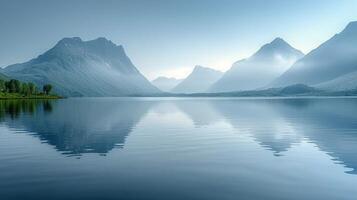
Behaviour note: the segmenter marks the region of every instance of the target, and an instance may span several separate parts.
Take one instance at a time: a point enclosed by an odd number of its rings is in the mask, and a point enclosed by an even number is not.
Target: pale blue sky
[[[203,65],[221,70],[227,70],[233,62],[252,54],[262,45],[271,41],[276,37],[282,37],[293,46],[306,53],[334,35],[343,29],[349,21],[357,21],[357,0],[245,0],[151,0],[103,1],[85,0],[81,1],[51,0],[0,0],[0,66],[4,67],[10,64],[27,61],[50,48],[59,40],[64,37],[80,36],[83,40],[88,40],[103,36],[118,44],[122,44],[135,65],[151,80],[160,75],[183,77],[197,64]]]

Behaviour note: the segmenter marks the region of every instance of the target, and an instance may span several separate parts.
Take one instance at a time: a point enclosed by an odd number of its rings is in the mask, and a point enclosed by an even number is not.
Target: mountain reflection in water
[[[237,134],[246,134],[253,138],[261,146],[270,151],[276,156],[283,156],[292,146],[300,143],[304,140],[314,143],[317,147],[331,156],[338,162],[351,169],[348,173],[357,174],[357,119],[357,99],[315,99],[311,98],[299,99],[218,99],[168,99],[162,100],[158,99],[122,98],[79,98],[77,99],[51,100],[14,100],[0,101],[0,120],[9,127],[20,132],[28,132],[42,141],[50,145],[63,154],[79,156],[85,153],[97,153],[101,155],[105,155],[114,148],[122,148],[125,144],[125,139],[146,114],[154,110],[167,113],[169,119],[174,108],[192,121],[196,128],[212,125],[223,120],[232,126]]]
[[[80,155],[84,153],[97,153],[104,155],[115,147],[121,148],[125,144],[125,139],[139,120],[148,110],[150,106],[151,102],[112,101],[93,99],[71,99],[69,100],[23,100],[1,101],[0,107],[2,119],[1,120],[6,122],[11,128],[22,130],[23,129],[48,144],[55,146],[56,149],[64,154],[71,155]]]

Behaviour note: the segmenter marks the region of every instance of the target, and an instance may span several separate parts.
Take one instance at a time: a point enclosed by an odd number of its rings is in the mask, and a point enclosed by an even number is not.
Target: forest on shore
[[[18,80],[14,79],[7,80],[1,79],[0,82],[0,99],[54,99],[61,98],[61,97],[57,95],[52,93],[53,87],[51,84],[45,84],[40,90],[34,83],[28,82],[22,82]]]

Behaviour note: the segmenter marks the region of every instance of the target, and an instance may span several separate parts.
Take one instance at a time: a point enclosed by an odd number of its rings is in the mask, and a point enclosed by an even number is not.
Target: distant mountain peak
[[[66,37],[60,40],[61,43],[61,41],[64,42],[70,42],[74,41],[78,42],[82,42],[82,39],[79,37]]]
[[[196,65],[194,68],[194,70],[198,70],[207,69],[207,67],[204,67],[200,65]]]
[[[211,68],[202,66],[200,65],[196,65],[193,70],[192,73],[196,72],[207,71],[222,73],[222,72],[219,71]]]
[[[346,29],[348,27],[357,27],[357,21],[351,21],[353,22],[349,22],[347,26],[346,25]]]
[[[262,46],[258,51],[248,58],[240,60],[234,63],[230,69],[224,74],[224,76],[211,86],[210,91],[215,92],[225,92],[245,90],[252,90],[257,89],[263,87],[267,84],[278,77],[287,70],[290,66],[304,55],[302,52],[294,48],[281,38],[277,37],[272,41]]]
[[[110,40],[103,37],[101,37],[91,40],[84,41],[79,37],[66,37],[57,42],[57,43],[52,49],[39,56],[43,59],[48,59],[48,55],[51,57],[55,55],[62,58],[63,55],[78,56],[83,56],[86,54],[95,54],[100,55],[106,57],[111,57],[113,58],[119,56],[124,60],[129,61],[126,57],[127,57],[124,49],[122,45],[117,45]]]
[[[170,77],[160,76],[150,82],[162,91],[168,92],[178,85],[182,80],[183,79],[177,79],[173,77]]]
[[[349,23],[341,33],[350,33],[357,34],[357,21],[353,21]]]
[[[277,87],[289,85],[297,83],[301,83],[309,85],[319,85],[327,82],[333,81],[333,83],[342,82],[340,81],[335,82],[334,80],[340,76],[356,71],[357,69],[356,62],[357,64],[357,21],[349,23],[341,32],[335,35],[310,52],[304,57],[298,61],[288,70],[277,79],[270,84],[270,86]],[[351,80],[349,77],[345,80]]]
[[[161,92],[149,82],[137,69],[125,53],[124,49],[121,45],[117,45],[103,37],[98,38],[93,40],[85,41],[78,37],[62,38],[54,47],[28,62],[8,66],[4,71],[5,74],[23,81],[33,82],[40,87],[44,84],[51,83],[54,87],[57,93],[66,96],[122,96],[134,94],[155,93]]]
[[[211,68],[200,66],[201,65],[196,65],[191,73],[179,84],[174,88],[173,88],[172,92],[179,93],[187,93],[204,92],[215,82],[223,75],[223,72]]]
[[[283,45],[289,45],[285,40],[280,37],[278,37],[274,39],[270,44]]]
[[[103,37],[99,37],[97,38],[91,41],[107,42],[111,42],[111,40],[106,39],[108,38]]]
[[[262,46],[252,57],[267,56],[278,53],[288,54],[293,53],[300,54],[298,55],[303,56],[303,53],[293,47],[283,39],[279,37],[278,37],[273,40],[273,41]]]
[[[284,48],[288,48],[295,49],[283,39],[279,37],[278,37],[276,38],[271,42],[264,45],[263,46],[261,49],[265,49],[268,48],[273,49]]]
[[[84,45],[82,44],[106,45],[113,46],[113,47],[117,46],[123,48],[121,47],[123,46],[114,44],[111,40],[109,40],[104,37],[99,37],[95,39],[86,41],[83,40],[79,37],[66,37],[62,39],[55,45],[57,46],[66,45]]]
[[[171,80],[172,81],[178,81],[182,79],[178,79],[174,77],[158,76],[160,77],[158,77],[153,80],[152,81],[152,82],[161,81]]]
[[[99,45],[106,45],[115,46],[122,47],[121,45],[117,45],[110,40],[106,39],[108,38],[103,37],[99,37],[93,40],[85,41],[85,42],[89,43],[93,43]]]
[[[66,37],[62,39],[57,42],[56,46],[70,44],[78,44],[83,42],[81,38],[79,37]]]

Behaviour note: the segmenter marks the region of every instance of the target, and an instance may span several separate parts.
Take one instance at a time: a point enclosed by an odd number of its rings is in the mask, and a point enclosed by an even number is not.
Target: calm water
[[[203,199],[207,200],[244,199],[357,199],[357,99],[287,99],[179,98],[84,98],[53,101],[0,101],[0,200],[21,199],[131,199],[180,200]]]

